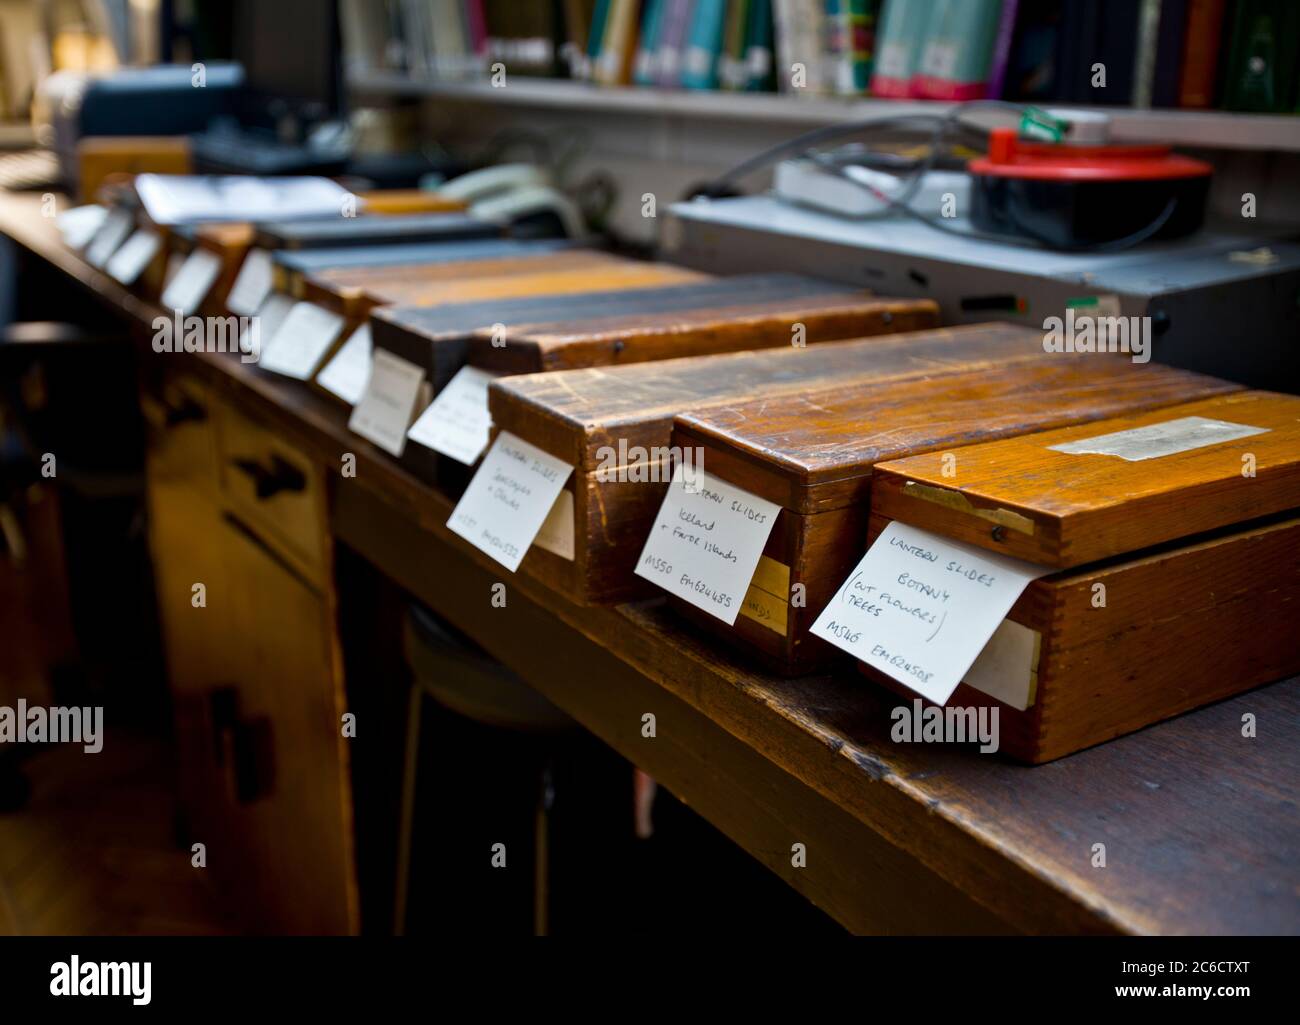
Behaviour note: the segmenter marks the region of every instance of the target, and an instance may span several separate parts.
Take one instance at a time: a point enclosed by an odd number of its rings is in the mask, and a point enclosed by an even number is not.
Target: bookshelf
[[[757,122],[785,127],[791,134],[835,122],[888,114],[937,113],[952,108],[950,103],[923,100],[800,98],[785,94],[658,89],[632,86],[601,86],[581,81],[513,76],[504,87],[494,87],[485,80],[447,80],[413,77],[398,72],[354,71],[348,75],[352,92],[367,97],[419,97],[508,108],[539,108],[556,111],[585,111],[685,119]],[[1160,142],[1195,148],[1300,153],[1300,116],[1209,111],[1132,109],[1120,107],[1086,108],[1110,115],[1113,141]]]

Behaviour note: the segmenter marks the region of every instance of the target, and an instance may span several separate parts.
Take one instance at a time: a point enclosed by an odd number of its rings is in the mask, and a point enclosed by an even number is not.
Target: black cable
[[[1060,252],[1103,252],[1123,250],[1146,241],[1158,233],[1173,215],[1177,207],[1177,198],[1171,197],[1160,214],[1149,224],[1125,237],[1107,242],[1060,246],[1026,225],[1016,222],[1014,227],[1020,236],[1003,236],[955,227],[913,208],[910,203],[941,155],[948,150],[950,133],[964,131],[977,135],[986,145],[989,132],[963,121],[966,115],[976,109],[1006,110],[1024,115],[1028,109],[1025,105],[999,100],[975,100],[953,106],[946,114],[892,115],[820,127],[763,151],[737,165],[710,184],[714,187],[724,187],[734,180],[759,169],[788,153],[794,153],[817,164],[821,169],[862,189],[882,204],[882,209],[862,216],[858,220],[874,220],[901,213],[949,235],[1013,245],[1026,245],[1026,240],[1034,246]],[[812,146],[822,142],[885,127],[913,126],[919,123],[934,124],[929,153],[906,174],[907,183],[897,195],[892,196],[848,174],[842,166],[827,155],[813,151]]]

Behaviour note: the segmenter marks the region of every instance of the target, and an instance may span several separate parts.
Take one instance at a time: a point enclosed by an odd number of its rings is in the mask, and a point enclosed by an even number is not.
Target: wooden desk
[[[863,932],[1028,932],[1293,933],[1300,931],[1300,680],[1281,682],[1042,767],[1024,767],[967,750],[891,743],[889,710],[896,701],[851,673],[780,681],[740,665],[656,602],[601,609],[576,608],[536,581],[508,574],[443,527],[453,503],[412,478],[384,453],[346,431],[344,412],[303,386],[273,378],[226,355],[158,355],[208,379],[212,388],[273,425],[328,471],[332,533],[471,637],[602,739],[654,776],[767,866],[850,929]],[[157,311],[66,250],[33,199],[0,195],[0,232],[80,281],[107,305],[134,321],[141,336]],[[490,605],[492,583],[507,585],[506,608]],[[355,479],[338,473],[343,453],[356,455]],[[656,715],[656,738],[642,738],[642,715]],[[1241,718],[1256,716],[1258,737],[1242,738]],[[791,867],[791,847],[806,847],[806,868]],[[1105,844],[1105,868],[1092,868],[1095,844]]]

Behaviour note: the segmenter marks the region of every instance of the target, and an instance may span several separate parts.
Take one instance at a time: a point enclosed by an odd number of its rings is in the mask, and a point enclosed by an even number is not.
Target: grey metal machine
[[[870,288],[884,295],[933,297],[946,324],[1002,320],[1043,328],[1047,319],[1087,305],[1125,317],[1150,317],[1153,358],[1159,362],[1228,378],[1255,387],[1300,393],[1300,244],[1284,237],[1202,231],[1185,239],[1143,245],[1121,252],[1068,253],[959,237],[906,217],[854,220],[789,204],[771,195],[674,204],[664,245],[676,260],[717,274],[789,269]],[[953,227],[969,231],[969,223],[954,219]]]

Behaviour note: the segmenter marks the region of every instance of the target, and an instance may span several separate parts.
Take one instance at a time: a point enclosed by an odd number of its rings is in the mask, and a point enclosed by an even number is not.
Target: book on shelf
[[[837,95],[962,101],[989,98],[1042,105],[1071,104],[1291,113],[1300,109],[1300,4],[1292,0],[535,0],[342,0],[343,58],[348,71],[405,68],[408,74],[437,81],[486,76],[499,64],[519,75],[575,78],[601,85],[740,92],[777,92],[802,97]]]

